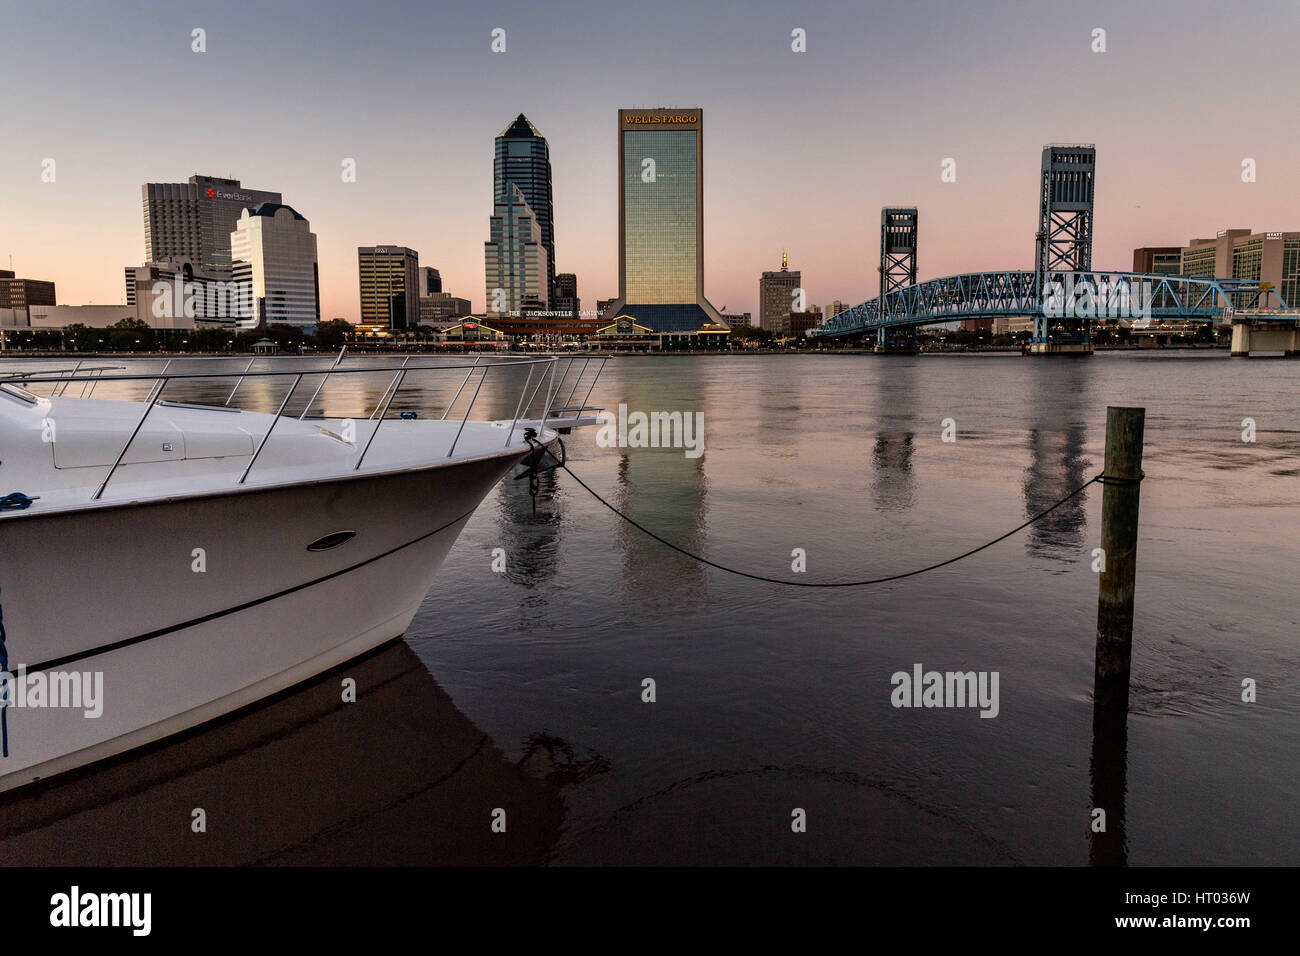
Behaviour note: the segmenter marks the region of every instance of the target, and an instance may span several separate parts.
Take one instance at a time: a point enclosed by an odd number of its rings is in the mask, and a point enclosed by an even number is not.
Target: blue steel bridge
[[[1063,324],[1112,318],[1165,319],[1219,322],[1235,311],[1261,308],[1268,302],[1287,308],[1275,290],[1263,288],[1257,280],[1094,271],[1055,273],[1041,287],[1035,271],[1005,271],[955,275],[900,287],[842,312],[819,327],[813,334],[822,338],[839,338],[875,332],[883,347],[886,331],[961,320],[1006,317],[1033,317],[1035,342],[1050,341]]]
[[[878,350],[914,348],[917,327],[960,320],[1023,317],[1033,318],[1032,353],[1091,352],[1090,331],[1092,321],[1116,318],[1219,322],[1234,315],[1234,354],[1247,354],[1254,343],[1279,347],[1289,354],[1300,354],[1300,314],[1289,309],[1277,292],[1256,280],[1093,270],[1092,265],[1095,147],[1090,144],[1050,144],[1043,148],[1038,191],[1039,218],[1035,239],[1035,265],[1032,270],[970,273],[917,282],[918,218],[916,207],[900,206],[882,208],[879,273],[881,294],[828,320],[810,334],[827,340],[876,333]]]

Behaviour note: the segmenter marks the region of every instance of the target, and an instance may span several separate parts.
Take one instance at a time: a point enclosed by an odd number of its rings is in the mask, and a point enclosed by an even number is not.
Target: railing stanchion
[[[550,371],[551,373],[551,381],[547,389],[547,398],[539,426],[539,438],[546,427],[546,422],[549,416],[550,409],[556,396],[553,392],[558,392],[558,388],[555,387],[555,361],[552,360]]]
[[[144,413],[140,417],[127,441],[107,475],[98,487],[91,500],[96,501],[100,499],[110,480],[131,446],[166,385],[169,378],[162,376],[156,386],[151,390]]]
[[[103,375],[104,368],[101,368],[96,370],[95,380],[91,382],[88,394],[83,387],[83,393],[82,397],[89,398],[93,397],[93,393]]]
[[[347,349],[346,343],[341,349],[331,366],[323,373],[322,378],[315,391],[307,403],[299,419],[300,421],[305,419],[307,413],[322,389],[329,376],[329,371],[338,367],[343,359]]]
[[[485,365],[479,382],[468,405],[464,416],[455,436],[448,453],[447,457],[451,458],[454,452],[456,445],[468,419],[469,415],[488,373],[492,365]]]
[[[576,360],[576,356],[570,356],[564,373],[560,375],[558,388],[562,388],[573,365]],[[580,371],[579,381],[582,373]]]
[[[379,430],[390,405],[400,388],[407,371],[403,367],[397,374],[391,387],[391,392],[385,405],[368,440],[358,460],[354,470],[360,470],[363,460]]]
[[[591,395],[600,376],[607,360],[606,358],[602,358],[588,391],[582,403],[584,407],[588,405],[590,401]]]
[[[530,362],[528,378],[521,392],[519,401],[504,445],[508,447],[519,418],[520,412],[523,406],[524,396],[527,394],[533,372],[533,366]]]
[[[478,365],[483,355],[479,354],[469,371],[444,412],[440,420],[445,420],[451,409],[471,377],[474,370]]]
[[[244,377],[242,373],[223,405],[223,407],[229,406],[230,403],[242,382]],[[251,370],[253,365],[256,360],[256,355],[248,361],[244,374]]]
[[[573,397],[576,393],[576,389],[579,387],[582,378],[585,374],[590,362],[590,356],[584,359],[584,364],[575,382],[568,398],[565,402],[565,406],[571,406]]]
[[[54,395],[61,396],[65,394],[70,380],[65,380],[61,389],[57,389],[51,394]],[[84,360],[79,360],[72,371],[70,378],[75,378],[77,372],[84,363]]]
[[[532,394],[530,395],[527,403],[525,406],[525,410],[531,409],[535,398],[538,392],[546,380],[546,375],[544,372],[539,378],[538,385],[534,387]]]
[[[375,409],[368,418],[373,420],[380,411],[380,406],[383,405],[384,411],[386,413],[388,405],[385,401],[386,398],[390,403],[389,393],[398,382],[399,378],[404,377],[404,372],[399,371],[385,391]],[[407,355],[399,369],[404,369],[409,361],[410,356]]]
[[[242,485],[260,455],[291,396],[301,381],[304,373],[298,373],[293,383],[280,404],[273,419],[243,473],[237,483]]]

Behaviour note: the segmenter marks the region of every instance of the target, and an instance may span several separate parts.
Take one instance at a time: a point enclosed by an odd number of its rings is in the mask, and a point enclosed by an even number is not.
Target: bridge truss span
[[[846,310],[820,326],[813,334],[827,339],[900,328],[972,319],[1022,316],[1034,318],[1034,341],[1048,341],[1052,328],[1062,323],[1085,323],[1100,320],[1118,319],[1142,324],[1156,318],[1212,322],[1224,321],[1232,312],[1274,305],[1284,309],[1288,305],[1272,290],[1254,280],[1088,270],[1071,272],[1054,271],[1040,289],[1035,271],[969,273],[940,278],[897,289]]]

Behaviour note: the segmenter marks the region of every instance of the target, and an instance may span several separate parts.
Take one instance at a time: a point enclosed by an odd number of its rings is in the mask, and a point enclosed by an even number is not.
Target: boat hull
[[[7,518],[0,525],[0,596],[10,673],[6,719],[8,756],[0,759],[0,792],[167,737],[267,697],[358,656],[405,632],[448,552],[476,507],[521,455],[513,452],[446,465],[215,495],[169,498]],[[33,692],[44,684],[40,702]]]

